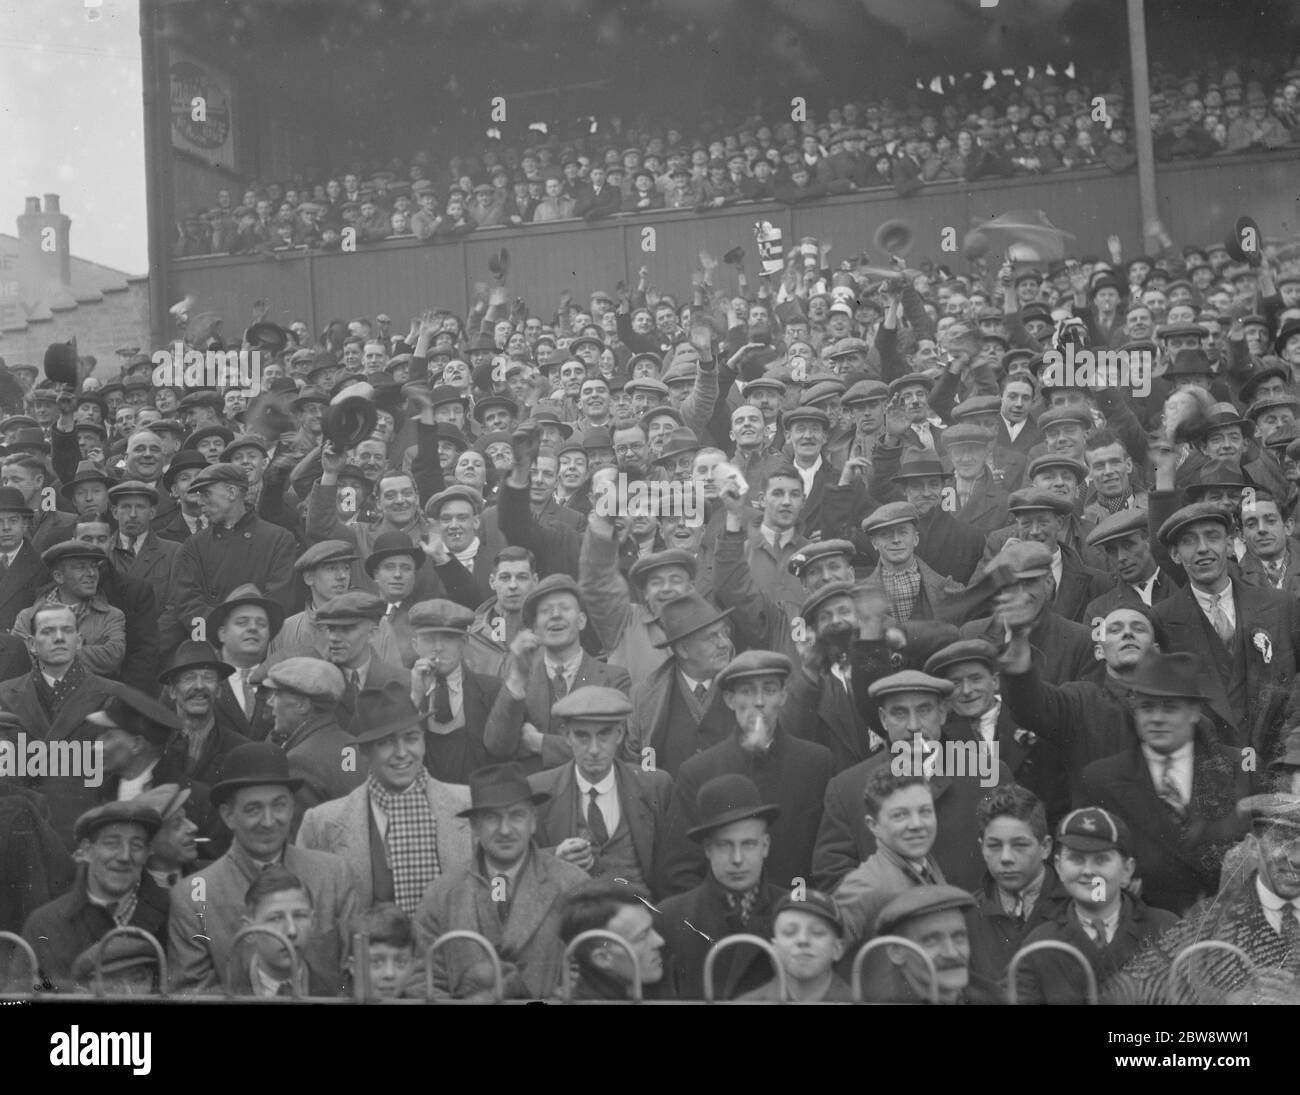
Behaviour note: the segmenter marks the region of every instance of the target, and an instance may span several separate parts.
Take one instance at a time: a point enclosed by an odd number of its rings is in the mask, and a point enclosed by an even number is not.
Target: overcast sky
[[[5,150],[0,175],[0,231],[17,234],[16,220],[28,195],[60,194],[62,210],[72,218],[72,254],[135,274],[147,273],[147,247],[140,36],[137,0],[0,0],[0,146]]]

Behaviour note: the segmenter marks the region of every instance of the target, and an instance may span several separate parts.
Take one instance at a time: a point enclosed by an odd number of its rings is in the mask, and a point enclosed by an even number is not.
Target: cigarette
[[[198,843],[207,843],[211,842],[211,838],[194,838],[193,842],[197,844]]]

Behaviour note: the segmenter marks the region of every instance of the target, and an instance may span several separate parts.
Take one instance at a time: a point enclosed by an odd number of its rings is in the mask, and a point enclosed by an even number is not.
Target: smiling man
[[[1285,591],[1293,596],[1300,594],[1300,550],[1295,550],[1293,508],[1289,504],[1285,507],[1269,492],[1257,489],[1242,506],[1242,529],[1248,552],[1240,561],[1242,580],[1248,584]]]

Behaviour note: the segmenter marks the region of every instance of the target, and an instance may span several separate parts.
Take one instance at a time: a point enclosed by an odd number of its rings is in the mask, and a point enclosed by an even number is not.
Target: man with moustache
[[[414,708],[398,686],[391,683],[381,690],[365,690],[359,698],[358,734],[352,741],[365,757],[366,780],[345,796],[313,806],[304,816],[296,838],[299,847],[334,853],[348,862],[356,887],[359,907],[369,908],[381,902],[394,902],[409,915],[415,911],[429,883],[446,873],[467,867],[471,858],[470,825],[459,813],[469,806],[468,787],[441,781],[430,774],[424,762],[427,739]]]
[[[455,930],[472,930],[486,937],[502,960],[506,998],[548,998],[559,984],[564,947],[558,932],[565,894],[587,881],[587,872],[542,850],[535,842],[537,807],[548,800],[547,794],[532,791],[520,765],[509,763],[482,768],[469,779],[470,806],[457,814],[469,820],[473,836],[472,861],[441,876],[428,885],[413,918],[420,953],[443,934]],[[431,959],[434,999],[484,999],[493,986],[491,968],[476,945],[459,939],[438,950]]]
[[[336,955],[347,952],[347,941],[340,935],[357,911],[356,891],[347,863],[337,856],[292,845],[287,841],[295,813],[294,795],[301,782],[290,775],[287,756],[272,744],[246,742],[226,756],[219,781],[211,786],[210,799],[232,836],[231,847],[220,859],[190,877],[180,879],[171,890],[167,941],[173,992],[184,994],[210,992],[225,983],[235,934],[243,927],[244,897],[251,883],[269,867],[279,866],[299,877],[311,897],[314,932]]]
[[[211,785],[215,780],[226,755],[247,740],[234,729],[226,719],[217,717],[216,699],[220,682],[233,673],[232,667],[221,661],[210,643],[187,639],[176,648],[157,680],[162,687],[162,701],[177,711],[181,721],[185,773],[192,778]]]

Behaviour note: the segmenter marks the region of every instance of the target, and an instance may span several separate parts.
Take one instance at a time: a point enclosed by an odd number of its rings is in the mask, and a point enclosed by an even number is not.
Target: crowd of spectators
[[[255,182],[220,189],[212,209],[190,211],[177,226],[175,252],[179,257],[303,248],[338,250],[350,227],[356,245],[409,237],[423,242],[456,237],[480,228],[524,225],[662,209],[708,211],[739,202],[772,200],[792,204],[887,186],[906,197],[933,183],[1028,176],[1101,167],[1120,174],[1135,168],[1130,101],[1119,78],[1102,73],[1085,80],[1041,73],[1013,82],[1004,77],[988,90],[957,88],[950,95],[912,94],[906,101],[848,102],[799,121],[752,116],[692,133],[672,126],[632,128],[613,120],[595,136],[567,141],[537,133],[533,146],[493,145],[443,159],[424,150],[367,168],[348,166],[327,177]],[[1300,144],[1300,66],[1217,67],[1186,76],[1159,74],[1151,90],[1156,155],[1162,161],[1267,151]]]

